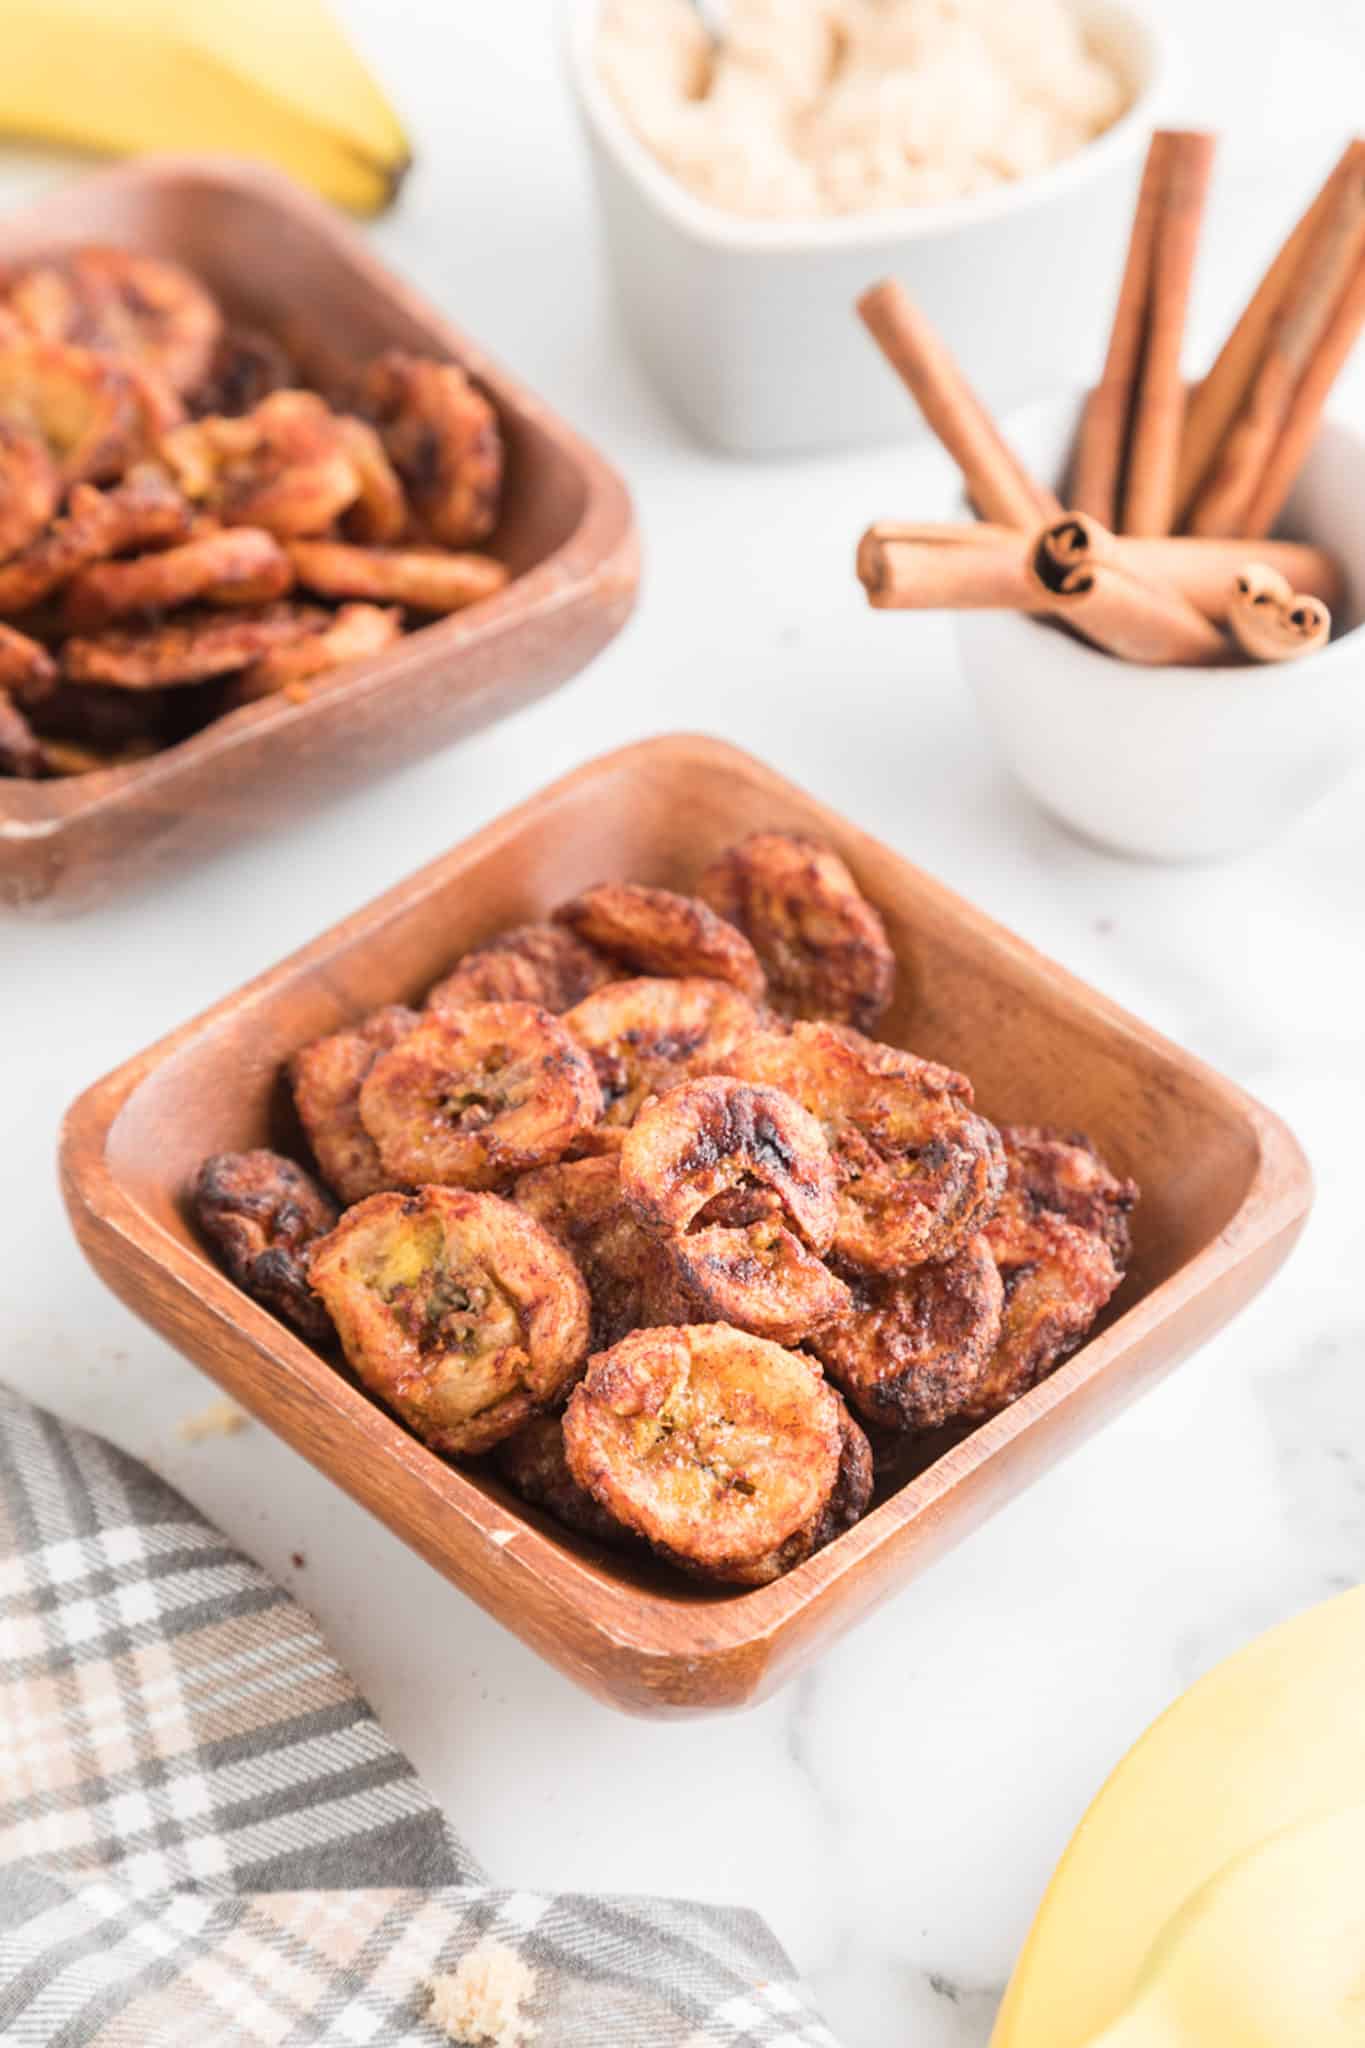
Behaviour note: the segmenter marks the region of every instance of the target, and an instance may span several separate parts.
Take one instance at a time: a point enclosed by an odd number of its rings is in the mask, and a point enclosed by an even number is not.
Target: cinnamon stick
[[[861,295],[856,308],[869,332],[914,397],[927,422],[961,470],[971,501],[983,518],[1027,530],[1061,512],[1059,500],[1032,477],[1009,448],[940,337],[897,281],[886,279]]]
[[[1132,402],[1122,520],[1125,532],[1146,535],[1170,534],[1175,520],[1177,479],[1186,400],[1180,365],[1189,295],[1215,145],[1211,134],[1191,131],[1167,131],[1154,137],[1153,152],[1160,152],[1161,191],[1156,213],[1141,369]]]
[[[1365,259],[1359,261],[1301,377],[1269,459],[1247,507],[1243,530],[1259,539],[1274,528],[1315,439],[1329,392],[1365,326]]]
[[[1186,517],[1218,447],[1242,405],[1263,354],[1272,328],[1307,249],[1314,240],[1345,179],[1365,160],[1365,142],[1353,139],[1277,253],[1208,372],[1189,398],[1182,440],[1176,497],[1178,522]]]
[[[1032,538],[1010,528],[983,522],[953,526],[878,522],[866,530],[858,546],[857,568],[872,607],[887,610],[1040,608],[1028,565],[1032,546],[1042,543],[1060,571],[1085,561],[1111,561],[1147,583],[1170,585],[1215,623],[1225,623],[1234,576],[1255,558],[1275,568],[1293,588],[1333,605],[1340,601],[1344,581],[1338,563],[1324,550],[1306,543],[1115,535],[1097,521],[1073,512]]]
[[[1365,163],[1353,164],[1341,180],[1295,271],[1288,294],[1273,321],[1264,352],[1242,404],[1216,454],[1191,508],[1189,523],[1193,532],[1212,535],[1246,532],[1251,505],[1289,419],[1300,384],[1337,328],[1336,316],[1365,257]]]
[[[1073,507],[1112,528],[1117,520],[1120,486],[1134,391],[1141,365],[1157,223],[1165,183],[1166,151],[1159,135],[1149,147],[1141,179],[1128,249],[1104,365],[1098,382],[1087,398],[1077,439],[1068,499]]]
[[[1038,591],[1051,613],[1108,652],[1130,662],[1147,665],[1211,665],[1227,658],[1228,644],[1221,632],[1180,591],[1146,582],[1113,561],[1084,560],[1060,567],[1045,539],[1050,528],[1036,538],[1028,563]]]
[[[1331,613],[1321,599],[1295,592],[1285,578],[1266,564],[1251,564],[1235,577],[1229,603],[1229,624],[1238,644],[1252,659],[1263,662],[1281,662],[1299,658],[1327,644],[1331,631]]]

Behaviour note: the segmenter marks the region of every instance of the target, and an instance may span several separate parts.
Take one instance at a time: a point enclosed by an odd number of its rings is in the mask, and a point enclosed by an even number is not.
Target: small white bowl
[[[1139,666],[1114,659],[1046,625],[1014,613],[962,612],[956,622],[963,670],[987,725],[1014,775],[1045,809],[1084,838],[1128,856],[1172,862],[1214,859],[1240,853],[1273,839],[1352,771],[1365,753],[1365,635],[1359,630],[1365,587],[1365,434],[1341,420],[1326,421],[1281,523],[1284,533],[1328,545],[1343,563],[1349,590],[1330,646],[1296,662],[1211,669]],[[1079,414],[1081,395],[1075,394],[1018,412],[1003,424],[1006,437],[1036,474],[1061,480]]]
[[[867,286],[888,273],[902,280],[947,339],[971,380],[997,408],[1091,373],[1099,357],[1123,249],[1136,173],[1169,69],[1167,44],[1150,19],[1127,0],[1074,0],[1092,40],[1121,69],[1130,105],[1114,127],[1058,166],[985,194],[941,204],[803,222],[752,221],[705,205],[663,168],[632,131],[597,73],[594,38],[601,0],[568,0],[566,63],[589,142],[616,292],[633,342],[665,396],[702,439],[733,453],[776,454],[900,436],[917,430],[919,415],[857,322],[852,303]]]

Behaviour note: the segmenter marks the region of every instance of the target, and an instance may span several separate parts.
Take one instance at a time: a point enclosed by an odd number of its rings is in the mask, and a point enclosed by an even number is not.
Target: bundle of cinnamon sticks
[[[857,569],[872,604],[883,609],[1010,607],[1056,620],[1114,656],[1149,665],[1289,660],[1325,645],[1344,585],[1339,565],[1325,548],[1270,537],[1316,435],[1328,393],[1365,324],[1365,142],[1352,142],[1274,259],[1204,380],[1188,392],[1180,370],[1185,323],[1215,145],[1206,133],[1158,132],[1148,152],[1103,372],[1083,411],[1063,501],[1026,472],[942,342],[898,284],[883,281],[858,301],[861,317],[961,470],[978,521],[957,526],[876,523],[861,538]]]

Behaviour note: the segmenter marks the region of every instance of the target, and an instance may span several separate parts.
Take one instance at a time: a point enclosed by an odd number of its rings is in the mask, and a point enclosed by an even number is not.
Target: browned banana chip
[[[503,465],[501,437],[494,409],[457,366],[393,351],[386,352],[369,365],[362,382],[362,407],[378,425],[389,456],[430,539],[449,548],[462,548],[486,538],[493,531],[499,510]]]
[[[390,545],[402,540],[409,527],[409,511],[401,480],[390,462],[379,434],[369,423],[349,414],[339,419],[340,432],[360,485],[359,494],[344,516],[343,524],[347,539],[363,545]]]
[[[939,1428],[967,1409],[988,1368],[1001,1331],[1003,1285],[986,1237],[978,1234],[948,1262],[919,1265],[901,1277],[861,1277],[853,1282],[853,1313],[810,1339],[810,1346],[855,1408],[873,1424],[899,1431],[919,1432]]]
[[[840,1260],[863,1271],[898,1273],[924,1261],[948,1259],[982,1228],[997,1206],[1005,1182],[1005,1163],[998,1132],[972,1109],[970,1083],[949,1069],[872,1041],[846,1026],[802,1021],[787,1035],[763,1032],[739,1047],[725,1063],[725,1071],[787,1090],[822,1123],[840,1180],[838,1217],[832,1249]]]
[[[65,515],[58,518],[22,552],[0,565],[0,612],[22,614],[39,605],[86,565],[118,554],[182,539],[189,531],[191,515],[187,502],[166,476],[152,465],[137,465],[116,487],[103,492],[83,483],[71,491]]]
[[[996,1238],[1001,1242],[1010,1214],[1032,1217],[1042,1212],[1054,1213],[1104,1239],[1120,1272],[1126,1268],[1131,1250],[1130,1214],[1138,1199],[1138,1186],[1130,1179],[1120,1181],[1111,1173],[1088,1136],[1041,1127],[1001,1126],[1001,1135],[1008,1165],[1008,1177],[997,1220]]]
[[[0,561],[20,552],[36,539],[56,513],[60,496],[59,478],[44,440],[25,428],[0,420]]]
[[[241,417],[277,390],[298,385],[300,378],[286,347],[265,330],[229,324],[215,348],[206,380],[192,392],[192,408],[196,416]]]
[[[590,1054],[605,1102],[602,1130],[605,1140],[629,1127],[643,1099],[694,1075],[714,1071],[731,1051],[757,1029],[758,1016],[751,1002],[726,982],[695,977],[672,980],[646,977],[603,985],[565,1014],[565,1025]]]
[[[879,914],[863,897],[844,862],[828,847],[807,839],[775,833],[757,833],[727,851],[704,872],[696,893],[748,937],[768,976],[771,1000],[783,1015],[848,1023],[867,1033],[875,1027],[892,1000],[896,964]]]
[[[397,609],[355,604],[341,606],[305,636],[254,661],[228,686],[222,709],[226,710],[304,685],[320,676],[384,650],[402,635],[401,613]]]
[[[57,682],[57,667],[47,647],[12,627],[0,623],[0,688],[27,703],[32,703],[51,692]]]
[[[60,683],[27,708],[30,720],[44,740],[55,740],[102,754],[120,754],[131,748],[148,749],[172,737],[172,710],[177,698],[174,692],[130,692],[100,686]]]
[[[206,377],[223,327],[218,306],[201,283],[178,264],[116,248],[87,246],[19,274],[5,293],[8,306],[32,335],[126,358],[165,380],[174,391],[187,392]]]
[[[362,1084],[379,1056],[393,1048],[419,1022],[417,1013],[396,1003],[376,1010],[352,1028],[329,1035],[299,1049],[289,1062],[289,1077],[296,1110],[324,1179],[346,1205],[395,1185],[381,1163],[378,1150],[359,1118],[359,1095]]]
[[[562,1418],[554,1413],[534,1417],[496,1447],[494,1458],[499,1475],[519,1498],[541,1509],[565,1527],[613,1548],[631,1547],[637,1539],[610,1516],[574,1479],[569,1469],[564,1447]]]
[[[360,1116],[390,1174],[399,1185],[435,1184],[485,1188],[503,1185],[525,1170],[559,1159],[601,1117],[602,1099],[590,1061],[557,1018],[532,1004],[490,1003],[429,1015],[371,1070],[360,1091]]]
[[[682,1287],[675,1283],[667,1250],[640,1226],[621,1194],[618,1161],[613,1155],[564,1161],[534,1170],[518,1179],[512,1198],[538,1220],[570,1252],[585,1277],[592,1303],[592,1348],[606,1349],[633,1330],[660,1321],[685,1321]]]
[[[460,959],[453,970],[429,991],[425,1007],[436,1010],[467,1007],[470,1002],[519,1000],[533,1002],[559,1015],[613,978],[615,970],[607,960],[564,930],[549,924],[527,924],[503,931]]]
[[[226,674],[314,630],[321,616],[316,607],[281,602],[268,606],[224,612],[188,610],[163,624],[137,629],[109,629],[94,635],[73,637],[61,647],[61,671],[69,682],[98,683],[134,690],[163,688]]]
[[[336,1226],[339,1212],[330,1195],[296,1163],[272,1151],[259,1150],[210,1156],[202,1164],[189,1202],[197,1225],[221,1257],[231,1277],[245,1291],[317,1344],[330,1341],[331,1322],[308,1283],[307,1249]]]
[[[94,563],[79,571],[63,592],[62,615],[68,630],[77,633],[96,631],[114,620],[131,614],[165,611],[198,600],[215,607],[265,603],[284,595],[294,579],[289,557],[274,536],[261,529],[234,526],[174,546],[127,560]]]
[[[980,1421],[1000,1411],[1034,1386],[1076,1349],[1123,1278],[1103,1237],[1044,1210],[1029,1220],[1016,1210],[1006,1210],[984,1232],[1000,1270],[1005,1290],[1001,1337],[964,1413]]]
[[[506,567],[491,556],[414,548],[372,548],[322,540],[299,540],[290,547],[297,580],[313,592],[334,599],[349,598],[401,604],[423,612],[445,614],[463,609],[501,591],[510,579]]]
[[[58,342],[27,340],[0,346],[0,421],[38,437],[55,463],[62,488],[81,481],[100,483],[117,477],[147,450],[147,428],[143,399],[133,378],[117,363],[94,352]]]
[[[554,920],[639,974],[672,977],[704,977],[731,983],[752,999],[762,999],[766,977],[750,944],[738,931],[698,899],[632,884],[605,884],[589,890],[552,912]]]
[[[845,1452],[847,1414],[813,1361],[760,1338],[716,1324],[636,1332],[590,1361],[587,1374],[571,1396],[564,1423],[565,1450],[572,1476],[614,1517],[673,1563],[719,1581],[764,1584],[809,1554],[835,1493]]]
[[[378,1193],[348,1211],[332,1234],[312,1250],[312,1284],[332,1315],[348,1362],[365,1385],[389,1404],[416,1434],[438,1451],[465,1456],[487,1451],[561,1396],[587,1354],[589,1307],[585,1285],[570,1256],[529,1215],[495,1196],[427,1185],[411,1195]]]
[[[283,389],[270,395],[243,418],[207,417],[186,424],[162,438],[159,451],[183,493],[229,525],[261,526],[282,539],[325,532],[358,497],[361,486],[338,420],[316,393]]]
[[[820,1124],[789,1095],[776,1088],[713,1075],[684,1082],[643,1106],[625,1140],[620,1161],[622,1194],[647,1227],[664,1236],[687,1231],[719,1197],[735,1190],[770,1190],[804,1243],[817,1254],[829,1248],[836,1220],[836,1174]]]
[[[122,766],[148,758],[158,750],[156,743],[150,740],[129,741],[116,748],[97,748],[65,740],[45,738],[42,742],[42,754],[48,772],[55,777],[79,776]]]
[[[34,732],[27,719],[6,688],[0,686],[0,775],[29,780],[40,779],[47,771],[48,765],[42,743]]]

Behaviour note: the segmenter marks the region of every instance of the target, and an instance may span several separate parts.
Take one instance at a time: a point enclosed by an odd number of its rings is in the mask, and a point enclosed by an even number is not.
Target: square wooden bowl
[[[643,1713],[700,1712],[757,1701],[1218,1328],[1263,1285],[1291,1248],[1312,1200],[1309,1170],[1293,1135],[1258,1103],[1043,958],[936,882],[746,755],[709,738],[652,739],[587,763],[90,1089],[69,1112],[61,1147],[67,1207],[85,1252],[113,1290],[254,1413],[383,1520],[452,1581],[573,1678],[616,1706]],[[1043,1385],[957,1443],[926,1447],[917,1470],[850,1531],[781,1580],[757,1590],[709,1590],[594,1548],[518,1502],[481,1471],[445,1463],[227,1279],[195,1236],[185,1199],[200,1160],[214,1150],[297,1143],[279,1082],[282,1065],[295,1048],[383,1003],[417,999],[462,950],[604,878],[627,878],[686,890],[720,848],[760,827],[806,832],[834,844],[884,915],[900,964],[898,993],[884,1036],[968,1072],[988,1116],[1087,1129],[1116,1170],[1141,1182],[1132,1270],[1096,1335]]]
[[[456,360],[476,377],[498,410],[507,450],[506,502],[491,549],[514,570],[512,583],[492,599],[408,635],[299,705],[278,696],[238,710],[147,760],[51,783],[0,779],[0,908],[72,912],[248,833],[293,818],[333,793],[441,747],[554,689],[583,667],[617,631],[630,611],[638,576],[638,549],[628,494],[616,473],[554,413],[375,260],[362,238],[326,206],[272,171],[229,159],[163,157],[99,172],[0,222],[0,268],[88,241],[107,242],[181,261],[206,279],[233,317],[361,359],[391,346]]]

